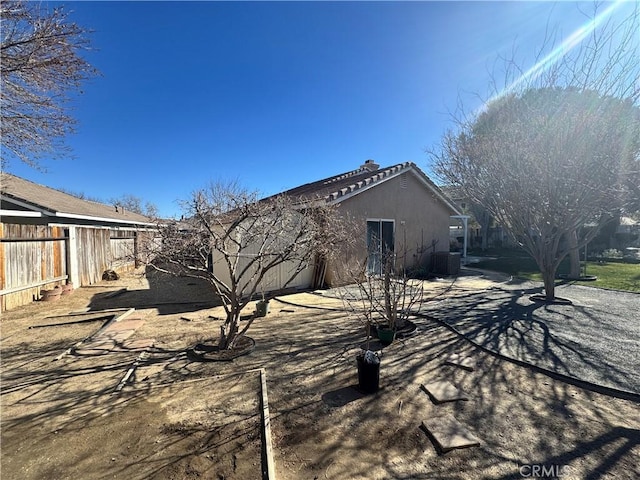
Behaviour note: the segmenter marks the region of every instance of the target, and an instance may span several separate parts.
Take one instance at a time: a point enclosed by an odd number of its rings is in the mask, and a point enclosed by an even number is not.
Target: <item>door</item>
[[[367,242],[368,256],[367,269],[369,273],[378,274],[382,273],[383,260],[388,255],[394,252],[394,220],[367,220]]]

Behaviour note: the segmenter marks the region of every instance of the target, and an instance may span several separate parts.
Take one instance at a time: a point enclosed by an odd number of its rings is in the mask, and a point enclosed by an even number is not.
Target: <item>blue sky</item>
[[[356,168],[369,158],[384,166],[412,160],[428,173],[428,157],[425,150],[436,145],[444,132],[452,126],[450,115],[461,97],[468,110],[481,104],[475,94],[486,95],[490,69],[499,54],[507,55],[515,49],[523,62],[528,62],[543,40],[548,24],[556,25],[561,36],[568,35],[586,21],[574,3],[516,2],[72,2],[66,4],[76,22],[95,32],[90,36],[94,50],[84,55],[102,74],[84,85],[82,94],[75,99],[73,114],[79,121],[77,134],[66,139],[76,158],[42,162],[46,174],[12,161],[7,170],[32,181],[105,199],[132,194],[157,205],[164,216],[179,215],[178,201],[211,180],[234,179],[266,195]]]

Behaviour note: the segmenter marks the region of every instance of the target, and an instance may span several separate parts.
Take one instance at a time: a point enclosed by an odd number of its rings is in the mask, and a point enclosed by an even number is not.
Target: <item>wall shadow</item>
[[[209,283],[202,279],[173,276],[159,271],[153,268],[146,268],[142,275],[148,284],[148,288],[129,288],[125,291],[118,293],[118,287],[114,287],[114,291],[98,293],[92,297],[89,305],[90,311],[94,311],[113,308],[157,309],[159,315],[168,315],[193,312],[208,308],[222,305],[220,300]]]

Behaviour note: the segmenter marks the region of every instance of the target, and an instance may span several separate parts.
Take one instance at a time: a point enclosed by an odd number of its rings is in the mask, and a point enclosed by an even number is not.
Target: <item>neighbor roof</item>
[[[2,210],[2,216],[27,216],[54,217],[101,222],[143,225],[151,225],[151,219],[143,215],[97,202],[81,199],[55,189],[41,185],[7,173],[1,173],[0,180],[0,191],[3,203],[9,203],[9,209]]]
[[[308,201],[309,199],[320,198],[329,203],[337,203],[383,183],[404,173],[411,173],[421,181],[426,188],[456,214],[460,214],[457,207],[428,177],[412,162],[406,162],[387,167],[371,169],[367,167],[376,164],[366,163],[358,169],[310,183],[283,192],[280,194],[295,197],[301,201]]]

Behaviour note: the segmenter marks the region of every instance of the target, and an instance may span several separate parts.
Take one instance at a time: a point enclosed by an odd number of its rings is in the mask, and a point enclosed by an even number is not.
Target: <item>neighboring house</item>
[[[468,198],[464,194],[461,189],[455,186],[444,186],[440,188],[455,204],[463,213],[463,215],[468,216],[467,241],[468,247],[484,249],[494,247],[515,247],[515,243],[504,228],[494,220],[490,213],[483,207],[474,203]],[[452,218],[450,224],[450,240],[453,248],[461,248],[464,242],[465,229],[463,224],[460,219]]]
[[[407,267],[428,268],[431,261],[431,254],[437,252],[449,252],[449,221],[451,215],[460,215],[459,209],[414,163],[408,162],[382,168],[372,160],[368,160],[355,170],[290,189],[281,193],[301,201],[317,198],[339,206],[339,211],[347,214],[352,221],[359,222],[362,229],[362,238],[355,239],[363,258],[368,258],[368,271],[380,271],[380,257],[386,249],[404,256]],[[314,271],[312,286],[334,282],[335,268],[328,267],[326,277]]]
[[[639,221],[627,216],[620,217],[619,225],[616,230],[616,234],[624,234],[631,235],[636,242],[640,239],[640,221]]]
[[[69,282],[73,283],[74,287],[85,286],[101,280],[103,272],[108,269],[119,271],[129,270],[135,267],[134,257],[139,243],[145,234],[155,227],[149,218],[121,208],[81,199],[48,187],[37,184],[7,173],[1,173],[0,180],[0,293],[2,311],[26,304],[40,297],[40,290]]]

